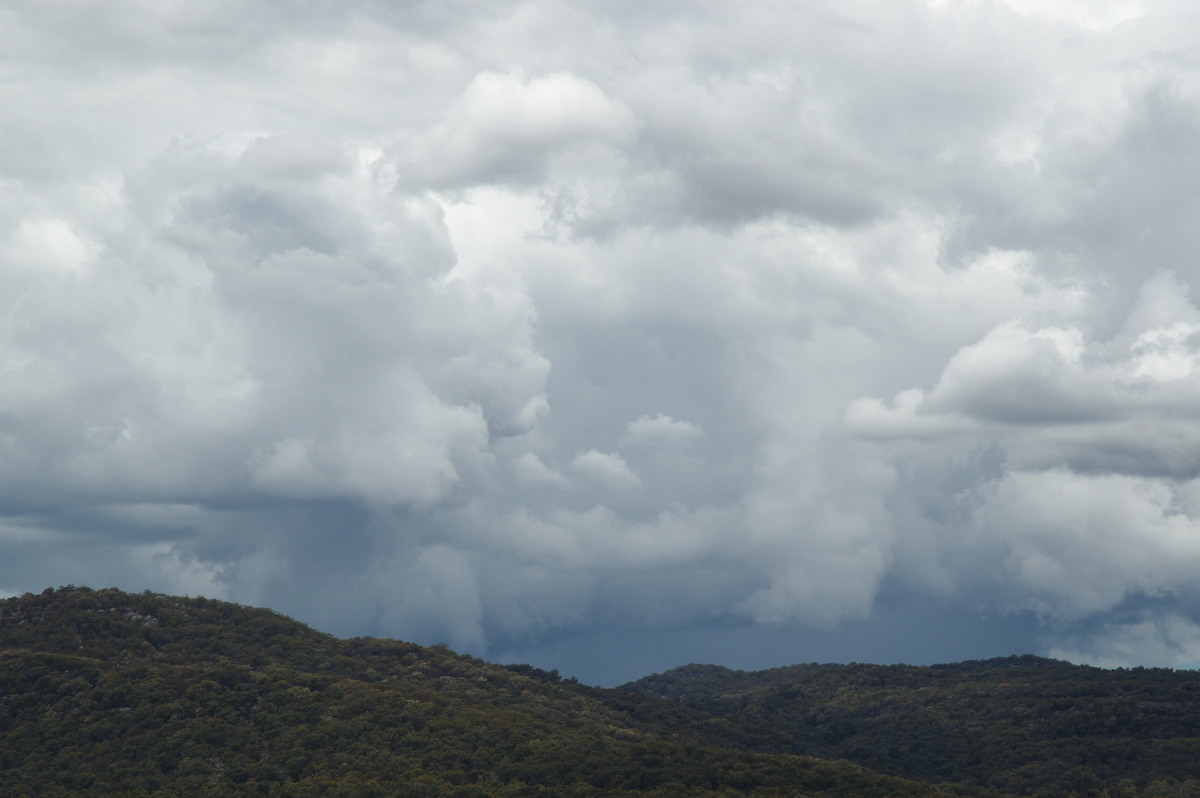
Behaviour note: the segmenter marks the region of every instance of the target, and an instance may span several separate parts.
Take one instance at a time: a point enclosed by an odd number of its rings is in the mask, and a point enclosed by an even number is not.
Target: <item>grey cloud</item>
[[[1200,627],[1188,617],[1173,613],[1160,614],[1146,613],[1137,617],[1109,623],[1094,632],[1055,642],[1050,649],[1051,656],[1077,662],[1084,662],[1101,667],[1127,667],[1131,665],[1155,666],[1159,662],[1175,662],[1187,667],[1195,667],[1200,661]]]
[[[743,667],[806,658],[779,635],[857,659],[907,657],[942,619],[966,642],[946,656],[995,655],[994,640],[1117,663],[1142,640],[1165,665],[1193,655],[1196,490],[1200,327],[1195,266],[1193,20],[1166,3],[1122,24],[1073,4],[868,2],[799,4],[545,3],[240,4],[99,16],[85,5],[16,4],[1,35],[12,66],[0,100],[19,111],[0,141],[0,590],[17,591],[68,582],[176,589],[273,606],[334,631],[442,640],[478,653],[592,651],[615,640],[641,641],[629,661],[672,665],[652,636],[711,653],[718,639],[747,641]]]

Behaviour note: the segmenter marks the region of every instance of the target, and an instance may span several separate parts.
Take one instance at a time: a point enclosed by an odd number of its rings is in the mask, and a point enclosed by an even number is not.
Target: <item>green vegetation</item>
[[[624,796],[949,796],[957,791],[869,771],[861,766],[744,747],[739,724],[670,701],[563,682],[556,674],[525,666],[505,668],[438,648],[378,639],[337,640],[272,612],[209,600],[69,587],[0,601],[0,796]]]
[[[1162,670],[1101,670],[1027,656],[942,666],[801,665],[752,673],[690,665],[613,690],[590,687],[528,665],[496,666],[449,650],[381,639],[336,639],[272,612],[212,600],[67,587],[0,601],[0,795],[7,796],[800,796],[1088,796],[1126,798],[1200,795],[1200,672]]]
[[[687,666],[626,685],[626,689],[673,700],[737,723],[745,731],[739,742],[748,750],[790,752],[850,760],[876,770],[915,779],[952,781],[1019,795],[1200,796],[1200,672],[1159,669],[1106,670],[1028,656],[930,667],[854,665],[801,665],[751,673],[710,666]]]

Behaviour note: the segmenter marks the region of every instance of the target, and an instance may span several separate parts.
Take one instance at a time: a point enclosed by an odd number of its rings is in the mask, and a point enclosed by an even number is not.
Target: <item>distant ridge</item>
[[[1058,667],[1072,668],[1087,667],[1091,666],[1078,666],[1070,662],[1027,654],[976,660],[969,660],[956,663],[942,663],[928,666],[932,669],[973,670],[985,670]]]
[[[991,672],[1005,670],[1043,670],[1049,668],[1077,669],[1081,667],[1065,661],[1025,654],[926,666],[881,666],[857,663],[806,663],[754,671],[737,670],[718,665],[692,663],[669,670],[661,674],[653,674],[621,686],[621,688],[678,701],[686,695],[719,695],[738,686],[752,685],[758,688],[774,684],[789,684],[808,679],[819,673],[846,671],[859,668],[909,668],[932,673],[942,671],[965,672]]]
[[[953,781],[1018,795],[1200,796],[1200,672],[1137,668],[1109,670],[1027,655],[928,666],[804,664],[753,672],[703,665],[688,665],[625,684],[623,689],[673,701],[761,731],[754,748],[852,760],[876,770],[916,779]]]

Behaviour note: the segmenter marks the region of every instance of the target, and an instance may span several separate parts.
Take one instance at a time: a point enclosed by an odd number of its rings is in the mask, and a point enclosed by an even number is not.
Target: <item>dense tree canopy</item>
[[[761,734],[746,744],[756,750],[788,751],[849,759],[881,771],[919,779],[968,783],[1016,794],[1134,794],[1136,788],[1149,795],[1200,795],[1200,672],[1163,669],[1102,669],[1028,656],[929,667],[809,664],[749,673],[712,666],[688,666],[640,680],[625,687],[736,720]]]
[[[705,714],[662,700],[565,683],[554,673],[523,666],[504,668],[438,648],[380,639],[337,640],[269,611],[208,600],[68,587],[0,601],[0,795],[284,795],[291,796],[826,795],[927,796],[941,793],[937,787],[873,773],[857,765],[741,748],[733,725],[718,721],[715,731],[704,729]]]
[[[498,666],[436,647],[370,638],[338,640],[270,611],[204,599],[69,587],[0,601],[0,795],[553,796],[1002,796],[1200,796],[1200,674],[1186,670],[1099,670],[1030,656],[929,667],[813,664],[749,673],[712,666],[690,665],[613,690],[590,687],[528,665]]]

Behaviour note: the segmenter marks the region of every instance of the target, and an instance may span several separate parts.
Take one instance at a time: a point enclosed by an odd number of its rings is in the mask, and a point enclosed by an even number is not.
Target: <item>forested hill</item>
[[[0,795],[5,796],[716,796],[938,796],[984,794],[976,789],[950,789],[873,773],[860,766],[762,750],[735,719],[715,717],[664,699],[574,684],[528,666],[499,667],[448,650],[380,639],[339,640],[272,612],[204,599],[69,587],[0,601]]]
[[[977,784],[1012,794],[1200,796],[1200,672],[1142,668],[1107,670],[1029,656],[926,667],[860,665],[800,665],[756,672],[741,672],[715,666],[689,665],[626,685],[625,689],[670,700],[770,732],[751,745],[757,750],[800,751],[819,756],[845,758],[880,771],[920,779]]]
[[[615,689],[589,688],[526,665],[497,666],[441,648],[367,637],[342,641],[267,610],[209,600],[69,587],[0,601],[0,796],[833,796],[1200,796],[1200,673],[1164,670],[1101,670],[1027,656],[940,666],[802,665],[750,673],[711,666],[687,666]]]

